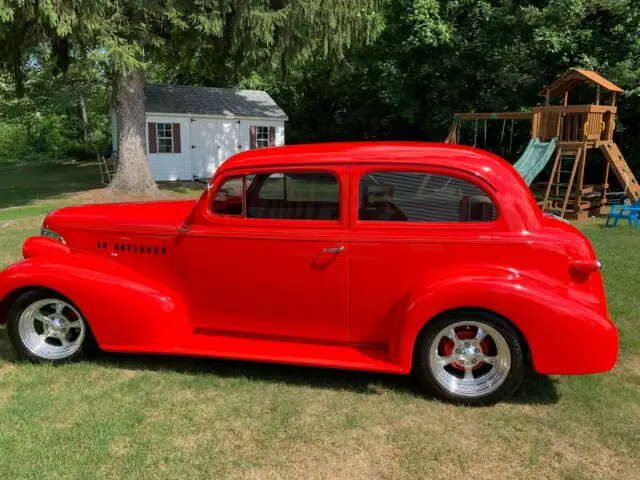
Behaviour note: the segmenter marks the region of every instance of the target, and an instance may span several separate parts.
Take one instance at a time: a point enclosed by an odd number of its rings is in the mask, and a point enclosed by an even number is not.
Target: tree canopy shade
[[[44,48],[50,51],[59,70],[66,71],[72,58],[71,52],[94,61],[103,61],[113,82],[114,105],[118,126],[118,169],[111,188],[125,190],[148,190],[155,187],[146,159],[144,135],[144,71],[150,64],[177,63],[177,59],[209,57],[221,75],[229,77],[258,67],[263,71],[277,71],[317,56],[339,60],[351,46],[372,41],[381,32],[382,22],[378,0],[195,0],[79,0],[72,2],[44,2],[36,0],[6,0],[0,4],[0,63],[12,72],[18,91],[23,89],[23,71],[35,53]]]
[[[635,0],[515,0],[498,2],[487,0],[361,0],[293,0],[133,1],[77,0],[73,2],[22,0],[0,0],[0,100],[0,113],[21,111],[31,124],[33,105],[47,105],[42,119],[57,117],[64,105],[48,105],[59,90],[71,93],[65,98],[76,106],[73,83],[81,72],[92,73],[80,83],[90,108],[103,108],[96,93],[105,87],[86,88],[109,79],[116,95],[134,72],[139,72],[138,83],[147,78],[155,82],[266,89],[290,116],[286,137],[289,143],[340,140],[383,139],[443,140],[455,111],[519,111],[543,102],[537,92],[572,67],[595,70],[626,91],[618,97],[620,125],[616,131],[616,140],[631,163],[640,163],[640,4]],[[529,125],[516,123],[513,154],[526,145]],[[120,162],[133,162],[135,172],[144,171],[142,143]],[[24,85],[25,101],[13,100],[14,83]],[[572,92],[589,102],[595,94],[586,90]],[[54,73],[69,69],[64,81],[50,79]],[[500,127],[489,128],[488,136],[500,135]],[[133,117],[122,109],[132,105],[129,99],[117,111]],[[45,127],[45,120],[37,120],[36,124]],[[142,101],[141,93],[130,97]]]

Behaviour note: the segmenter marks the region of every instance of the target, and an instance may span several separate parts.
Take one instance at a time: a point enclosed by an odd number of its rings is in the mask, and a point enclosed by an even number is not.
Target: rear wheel
[[[32,361],[56,363],[75,360],[84,356],[91,337],[89,328],[79,310],[68,300],[52,292],[41,290],[34,290],[22,294],[15,302],[9,311],[7,328],[9,336],[19,356]]]
[[[515,330],[503,318],[487,313],[457,313],[438,320],[428,326],[421,336],[417,347],[416,370],[422,385],[431,393],[441,399],[471,405],[488,405],[502,400],[515,391],[524,378],[525,364],[521,342]]]

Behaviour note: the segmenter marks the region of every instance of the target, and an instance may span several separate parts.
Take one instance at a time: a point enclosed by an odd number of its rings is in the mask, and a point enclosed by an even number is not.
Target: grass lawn
[[[622,224],[615,230],[603,230],[600,219],[581,227],[591,239],[605,267],[604,274],[610,310],[620,330],[621,352],[617,368],[603,375],[571,377],[532,377],[511,401],[489,408],[454,407],[423,397],[411,378],[309,368],[200,359],[105,354],[90,361],[58,367],[32,365],[14,361],[4,331],[0,330],[0,479],[47,478],[65,479],[290,478],[317,479],[430,478],[602,478],[639,479],[640,401],[640,296],[637,292],[640,264],[635,254],[640,246],[640,234]],[[100,200],[99,192],[68,195],[82,189],[72,181],[70,189],[47,190],[48,176],[42,173],[34,184],[43,187],[37,192],[17,192],[0,181],[0,268],[18,259],[22,240],[38,231],[44,212],[63,204]],[[171,191],[163,196],[194,196],[193,192]],[[67,167],[86,182],[78,167]],[[567,338],[567,356],[576,347]]]

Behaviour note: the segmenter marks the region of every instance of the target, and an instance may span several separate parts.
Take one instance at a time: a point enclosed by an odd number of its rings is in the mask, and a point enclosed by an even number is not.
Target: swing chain
[[[475,120],[474,135],[474,141],[473,145],[474,149],[477,145],[478,129],[478,120]]]
[[[485,118],[484,123],[484,148],[486,151],[487,147],[487,121]]]

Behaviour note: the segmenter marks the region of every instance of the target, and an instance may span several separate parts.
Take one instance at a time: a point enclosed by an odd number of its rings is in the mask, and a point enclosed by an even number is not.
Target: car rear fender
[[[28,258],[9,267],[0,274],[0,303],[4,299],[15,299],[14,293],[30,288],[45,288],[57,292],[66,297],[78,307],[89,324],[98,343],[102,347],[131,345],[137,347],[150,345],[155,348],[176,346],[180,335],[189,333],[187,311],[184,302],[171,288],[110,259],[86,253],[70,251],[63,255],[44,255]]]
[[[495,313],[509,321],[519,332],[528,346],[534,369],[542,374],[568,374],[591,373],[609,370],[614,366],[617,357],[618,345],[617,331],[609,318],[592,306],[598,303],[592,299],[592,304],[578,302],[565,287],[553,283],[550,279],[546,282],[508,270],[495,268],[483,270],[450,271],[446,277],[438,276],[438,281],[428,282],[408,293],[398,309],[396,335],[391,339],[389,347],[392,361],[402,365],[405,372],[411,369],[415,343],[423,327],[444,313],[459,309],[479,309]]]

